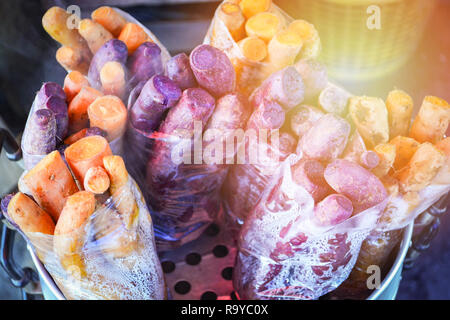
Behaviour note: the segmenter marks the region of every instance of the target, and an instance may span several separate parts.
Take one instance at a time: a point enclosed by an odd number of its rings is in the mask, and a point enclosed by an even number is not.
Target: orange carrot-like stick
[[[124,42],[127,46],[129,55],[130,55],[143,43],[147,41],[151,41],[149,37],[145,31],[138,25],[134,23],[127,23],[122,30],[118,38],[120,40]]]
[[[8,214],[12,220],[16,223],[23,232],[39,232],[45,234],[53,235],[55,227],[55,224],[49,214],[42,209],[30,198],[19,191],[10,201],[8,207]]]
[[[241,0],[239,3],[240,6],[244,15],[247,19],[261,12],[267,11],[270,7],[272,2],[271,0]]]
[[[122,64],[118,62],[114,61],[110,61],[105,64],[102,68],[100,72],[100,78],[104,93],[108,95],[114,95],[120,98],[124,96],[126,88],[125,70]]]
[[[126,129],[127,110],[121,99],[115,96],[109,95],[97,98],[93,103],[91,103],[88,109],[88,113],[91,126],[95,126],[106,132],[108,141],[112,141],[117,138],[123,135]]]
[[[82,186],[84,183],[84,179],[87,172],[91,167],[102,166],[103,164],[103,157],[107,156],[112,154],[110,147],[106,139],[100,136],[90,136],[81,139],[69,146],[64,153],[66,160],[75,176]]]
[[[265,59],[267,55],[267,48],[266,43],[262,40],[256,37],[247,37],[238,42],[238,44],[244,57],[252,61],[259,62]]]
[[[23,181],[30,191],[33,197],[44,210],[50,214],[55,222],[58,221],[60,213],[68,197],[79,190],[70,172],[58,151],[53,151],[44,158],[24,176]]]
[[[98,97],[103,95],[101,92],[87,86],[82,88],[78,94],[74,97],[70,103],[68,108],[69,124],[69,132],[75,132],[89,126],[89,120],[87,110],[90,104]]]
[[[84,182],[84,186],[85,190],[91,192],[95,194],[102,194],[108,190],[110,186],[110,180],[108,175],[104,168],[100,166],[92,167],[86,172]]]
[[[77,71],[70,71],[66,76],[64,80],[64,85],[63,89],[66,94],[67,100],[69,102],[77,95],[84,86],[89,86],[89,82],[87,79],[81,72]]]
[[[56,53],[56,59],[59,64],[68,71],[70,70],[74,70],[78,71],[83,74],[87,74],[89,67],[90,61],[85,59],[78,50],[70,47],[63,46],[58,49]]]
[[[108,41],[114,38],[112,34],[100,24],[90,19],[84,19],[80,21],[78,29],[80,34],[86,41],[92,53],[95,54],[101,46]]]
[[[94,21],[100,24],[111,33],[114,37],[118,37],[121,31],[128,21],[117,12],[113,8],[106,6],[102,6],[92,12],[91,16]]]

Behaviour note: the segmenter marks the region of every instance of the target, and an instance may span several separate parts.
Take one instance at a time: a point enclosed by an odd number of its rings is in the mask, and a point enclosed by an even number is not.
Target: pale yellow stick
[[[245,27],[246,32],[248,36],[255,36],[267,42],[269,42],[281,28],[280,20],[278,16],[272,13],[267,12],[263,12],[256,15],[247,20]]]
[[[109,40],[113,39],[113,35],[100,24],[90,19],[82,19],[79,24],[79,32],[86,41],[92,53],[94,54]]]
[[[270,7],[273,1],[269,0],[241,0],[239,3],[240,6],[244,15],[247,19],[259,13],[267,11]]]
[[[262,40],[256,37],[247,37],[238,42],[238,44],[244,57],[250,60],[250,61],[259,62],[265,59],[267,55],[267,48],[266,43]]]
[[[396,156],[394,164],[394,169],[399,170],[408,164],[408,163],[416,151],[420,144],[412,138],[401,136],[397,136],[388,143],[396,147]]]
[[[390,139],[394,138],[398,136],[407,136],[409,130],[413,108],[413,100],[408,94],[403,91],[399,90],[390,91],[386,100],[386,105],[388,112],[389,127]]]
[[[296,58],[302,47],[303,42],[300,36],[293,32],[289,30],[283,30],[276,34],[269,43],[268,48],[268,61],[276,71],[294,63]]]
[[[301,50],[299,54],[299,58],[306,59],[315,59],[319,56],[321,49],[321,44],[319,35],[317,31],[313,25],[304,20],[295,20],[290,23],[288,29],[296,33],[301,37],[303,41],[303,45]]]
[[[372,172],[380,178],[386,176],[393,167],[394,162],[396,157],[396,147],[390,144],[378,144],[374,149],[374,151],[378,154],[380,161],[377,167],[372,170]]]
[[[236,4],[229,2],[224,2],[220,7],[218,13],[218,17],[222,20],[232,36],[236,42],[241,39],[245,37],[245,24],[246,20],[238,4]]]

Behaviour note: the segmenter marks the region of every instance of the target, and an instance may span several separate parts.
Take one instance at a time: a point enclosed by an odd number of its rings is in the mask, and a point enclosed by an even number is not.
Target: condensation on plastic
[[[450,185],[431,185],[419,192],[421,202],[412,209],[404,196],[390,197],[381,203],[333,227],[328,228],[317,226],[313,219],[314,201],[304,188],[293,182],[290,168],[300,157],[292,154],[282,165],[279,172],[272,179],[258,203],[246,219],[241,231],[239,242],[239,251],[235,271],[235,287],[242,299],[316,299],[338,288],[350,275],[357,260],[360,266],[369,260],[381,267],[398,241],[397,233],[450,190]],[[354,297],[362,292],[367,293],[362,287],[365,283],[355,270],[340,292],[341,297]]]
[[[386,205],[386,200],[333,227],[321,227],[314,222],[314,200],[308,192],[292,180],[291,168],[301,157],[291,154],[282,165],[276,177],[264,192],[262,198],[246,220],[241,231],[239,242],[239,250],[235,272],[234,285],[240,297],[244,299],[316,299],[338,287],[349,275],[356,261],[362,243],[376,225],[378,219]]]
[[[249,96],[253,90],[261,84],[269,75],[278,70],[274,70],[268,62],[257,62],[251,61],[244,57],[238,45],[231,35],[228,29],[222,20],[218,16],[221,4],[220,4],[216,11],[204,40],[203,43],[211,45],[224,51],[232,62],[235,67],[239,69],[239,75],[237,79],[237,86],[239,91]],[[295,20],[273,3],[268,11],[275,14],[281,18],[280,20],[285,22],[285,26]]]
[[[96,210],[81,227],[67,235],[54,236],[28,232],[25,236],[66,298],[75,299],[166,299],[166,291],[162,269],[157,255],[152,222],[143,197],[136,183],[130,178],[126,185],[102,204],[98,204]],[[127,203],[134,200],[139,208],[131,227],[127,228],[116,208],[123,201]],[[71,255],[63,256],[55,247],[56,236],[61,241],[75,242],[76,249]]]

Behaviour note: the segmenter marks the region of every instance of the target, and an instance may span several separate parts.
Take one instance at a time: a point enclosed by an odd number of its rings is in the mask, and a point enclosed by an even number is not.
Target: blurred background
[[[275,0],[274,2],[295,18],[302,18],[314,24],[318,30],[322,41],[323,51],[320,59],[326,64],[331,78],[354,94],[377,96],[384,99],[393,87],[404,90],[414,97],[416,112],[425,95],[435,95],[450,101],[450,0]],[[58,46],[45,32],[41,25],[41,18],[46,9],[55,5],[65,8],[73,4],[80,6],[84,18],[95,8],[105,4],[118,7],[126,11],[148,27],[172,53],[188,52],[202,41],[215,9],[220,2],[204,0],[47,0],[5,0],[0,2],[0,127],[8,130],[19,139],[35,94],[43,81],[63,82],[65,70],[56,63],[54,56]],[[450,278],[450,242],[445,238],[450,232],[450,218],[444,217],[438,236],[433,241],[431,248],[422,255],[411,270],[404,271],[397,299],[450,299],[450,290],[447,285]],[[0,196],[14,189],[21,170],[17,165],[8,161],[3,151],[0,158]],[[7,276],[0,267],[0,299],[20,299],[20,292],[11,285]],[[19,265],[31,265],[23,242],[19,241],[14,251]],[[379,18],[380,28],[371,29],[366,25],[369,18]]]

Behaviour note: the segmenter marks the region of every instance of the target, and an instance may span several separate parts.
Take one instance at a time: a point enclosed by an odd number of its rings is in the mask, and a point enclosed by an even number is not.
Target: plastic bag
[[[237,87],[238,91],[248,96],[272,73],[282,68],[278,68],[267,61],[257,62],[247,59],[243,54],[238,44],[235,40],[219,14],[222,5],[228,1],[223,1],[219,6],[216,11],[204,40],[203,44],[209,44],[222,50],[226,53],[234,65],[237,75]],[[297,58],[310,59],[316,59],[321,50],[321,46],[319,37],[317,31],[313,29],[314,36],[308,41],[308,45],[304,45],[302,50]],[[280,29],[287,27],[294,19],[274,4],[272,3],[268,11],[276,15],[280,20]],[[295,59],[291,59],[293,64]]]
[[[338,287],[349,275],[356,261],[361,244],[375,226],[387,202],[384,201],[333,227],[321,227],[314,222],[314,199],[304,188],[292,181],[291,166],[301,160],[298,156],[291,155],[283,164],[278,175],[264,192],[263,196],[245,222],[241,231],[239,242],[239,251],[235,271],[234,285],[241,299],[316,299]]]
[[[56,235],[48,235],[40,233],[22,232],[15,222],[9,217],[9,221],[18,228],[35,251],[56,283],[67,299],[166,299],[166,290],[161,266],[157,256],[152,223],[149,213],[142,195],[134,180],[130,178],[128,183],[103,202],[98,201],[95,212],[78,228],[66,234]],[[132,223],[128,227],[123,218],[116,209],[123,202],[129,204],[131,199],[137,206],[137,213]]]

